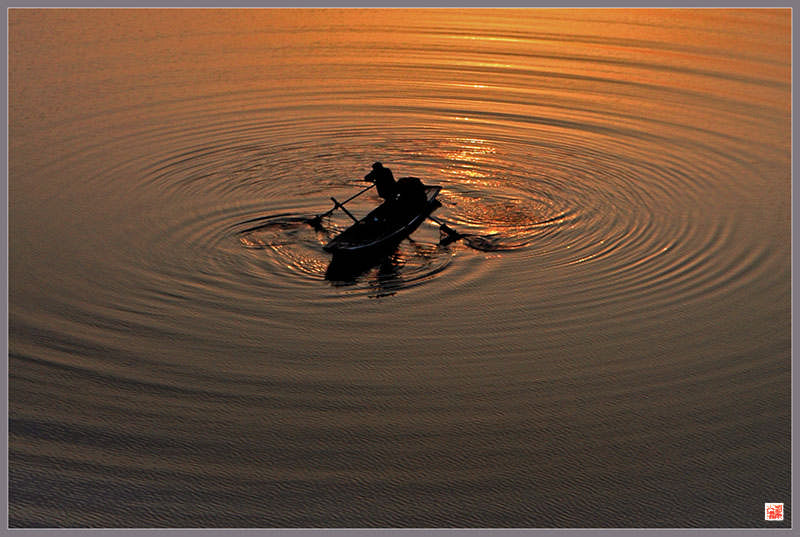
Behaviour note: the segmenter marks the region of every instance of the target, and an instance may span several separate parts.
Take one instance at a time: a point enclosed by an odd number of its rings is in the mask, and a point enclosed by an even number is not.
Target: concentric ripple
[[[234,527],[347,527],[750,526],[760,524],[757,501],[789,501],[790,183],[791,16],[782,10],[163,10],[13,10],[9,17],[9,226],[10,522],[11,526],[184,527],[201,524]],[[352,222],[337,210],[315,227],[308,221],[369,186],[362,179],[374,161],[442,188],[435,217],[460,235],[443,235],[438,224],[428,220],[391,254],[359,265],[338,263],[322,247]],[[360,217],[381,202],[373,188],[347,204]]]

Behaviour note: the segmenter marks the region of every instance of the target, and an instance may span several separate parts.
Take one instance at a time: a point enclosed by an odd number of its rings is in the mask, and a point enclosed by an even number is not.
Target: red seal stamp
[[[765,503],[765,520],[770,521],[784,521],[784,516],[783,503]]]

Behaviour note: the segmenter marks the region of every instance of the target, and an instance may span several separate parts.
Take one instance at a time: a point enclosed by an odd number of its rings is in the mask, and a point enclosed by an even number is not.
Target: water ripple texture
[[[789,501],[791,10],[275,10],[11,10],[9,14],[9,525],[16,527],[761,527],[764,501]],[[428,220],[393,252],[357,267],[338,264],[322,247],[352,222],[337,210],[313,227],[308,221],[368,186],[362,179],[374,161],[442,188],[435,216],[462,236],[444,241],[438,224]],[[350,201],[347,209],[360,218],[381,202],[373,189]]]

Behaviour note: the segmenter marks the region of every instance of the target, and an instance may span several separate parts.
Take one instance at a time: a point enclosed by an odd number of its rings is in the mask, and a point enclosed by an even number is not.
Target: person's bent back
[[[386,168],[379,162],[375,162],[372,166],[372,171],[364,177],[365,180],[375,183],[379,196],[387,201],[393,201],[397,195],[397,184],[390,169]]]

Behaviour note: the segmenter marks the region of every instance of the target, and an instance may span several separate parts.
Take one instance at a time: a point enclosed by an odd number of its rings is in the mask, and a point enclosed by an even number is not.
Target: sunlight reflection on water
[[[786,10],[19,10],[9,11],[9,524],[16,526],[227,527],[606,527],[761,526],[752,502],[789,498],[791,14]],[[436,216],[466,236],[448,243],[428,221],[390,255],[364,267],[337,267],[322,246],[351,222],[338,210],[316,230],[307,221],[368,185],[361,179],[377,159],[395,172],[443,187]],[[361,217],[381,201],[372,190],[347,205]]]

